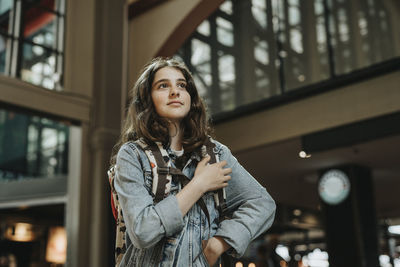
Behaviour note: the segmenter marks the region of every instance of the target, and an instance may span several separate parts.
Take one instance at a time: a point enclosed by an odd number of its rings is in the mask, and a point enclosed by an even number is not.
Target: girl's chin
[[[180,123],[185,117],[186,116],[181,117],[183,116],[169,116],[165,117],[162,117],[165,119],[171,122],[178,123]]]
[[[169,123],[174,124],[180,124],[180,123],[182,120],[182,118],[174,118],[164,117],[164,119],[166,119]]]

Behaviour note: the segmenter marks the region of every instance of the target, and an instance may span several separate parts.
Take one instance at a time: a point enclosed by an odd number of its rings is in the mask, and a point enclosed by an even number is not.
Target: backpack
[[[176,177],[183,187],[190,182],[190,179],[187,177],[178,169],[171,167],[171,161],[165,162],[164,157],[168,157],[168,154],[160,142],[156,142],[149,146],[142,138],[134,142],[142,148],[149,160],[152,171],[153,180],[152,183],[152,195],[155,204],[159,202],[169,194],[172,180],[172,175]],[[116,221],[116,233],[115,256],[115,265],[119,266],[122,259],[127,250],[125,236],[126,228],[121,207],[119,203],[118,196],[115,190],[114,184],[115,174],[115,164],[108,170],[108,177],[111,188],[111,206],[113,215]],[[220,222],[226,218],[227,210],[225,188],[214,191],[214,201],[220,215],[219,220]],[[219,161],[218,155],[214,152],[215,144],[208,138],[206,142],[201,148],[201,155],[203,159],[207,154],[211,156],[209,163],[211,164]],[[207,207],[202,198],[200,198],[197,202],[205,214],[206,215],[209,226],[211,226],[209,215]],[[225,253],[222,255],[223,262],[227,262],[222,266],[227,266],[228,257]]]

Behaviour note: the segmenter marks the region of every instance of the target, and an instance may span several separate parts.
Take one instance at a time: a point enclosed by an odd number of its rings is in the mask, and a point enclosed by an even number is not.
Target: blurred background
[[[133,85],[142,66],[155,56],[172,56],[185,62],[193,74],[199,91],[207,104],[217,139],[228,146],[244,167],[270,192],[278,207],[275,221],[271,229],[252,242],[243,258],[235,260],[234,266],[297,266],[380,267],[400,266],[400,106],[400,2],[395,0],[224,0],[0,0],[0,266],[113,266],[115,225],[110,208],[110,192],[106,174],[111,150],[117,139],[128,102],[128,91]]]

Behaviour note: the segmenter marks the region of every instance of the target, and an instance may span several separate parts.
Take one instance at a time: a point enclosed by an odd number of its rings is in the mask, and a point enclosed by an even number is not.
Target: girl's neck
[[[169,128],[170,140],[170,146],[173,150],[177,151],[182,150],[182,135],[183,133],[179,125],[177,125],[174,123],[175,124],[171,124]]]

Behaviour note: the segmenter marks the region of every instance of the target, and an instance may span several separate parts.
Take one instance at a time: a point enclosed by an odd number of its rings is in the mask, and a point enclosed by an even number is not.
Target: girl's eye
[[[186,85],[187,87],[186,83],[180,83],[179,82],[178,87],[186,89]]]
[[[159,87],[157,87],[162,89],[163,88],[167,88],[168,86],[168,84],[166,83],[163,83],[159,84]]]

